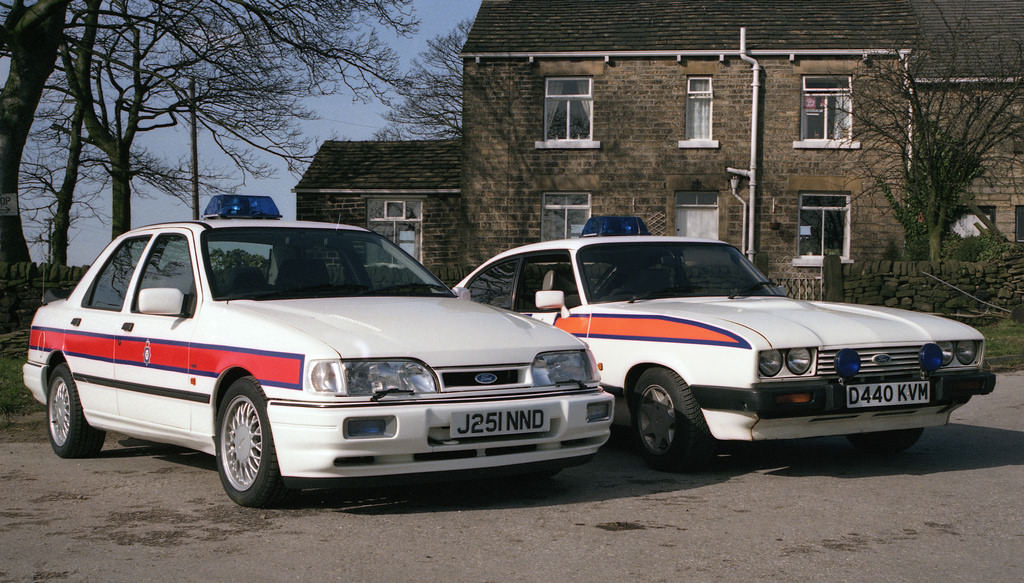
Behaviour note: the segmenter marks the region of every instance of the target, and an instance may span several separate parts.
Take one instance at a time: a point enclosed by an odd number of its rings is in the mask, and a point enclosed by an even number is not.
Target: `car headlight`
[[[794,348],[788,350],[786,356],[786,366],[789,371],[796,375],[802,375],[810,369],[812,361],[811,351],[806,348]]]
[[[762,376],[770,377],[774,376],[780,372],[783,364],[783,360],[781,352],[777,350],[768,350],[759,352],[759,358],[758,367]]]
[[[413,394],[436,393],[438,389],[435,376],[424,364],[411,360],[362,360],[342,361],[332,360],[313,362],[310,374],[310,385],[315,392],[352,396],[369,396],[391,392]]]
[[[974,362],[977,356],[978,344],[974,341],[960,341],[955,343],[955,354],[958,362],[965,365]]]
[[[596,366],[590,351],[579,351],[550,352],[538,354],[532,364],[531,369],[534,384],[538,386],[556,385],[566,383],[592,383],[597,381],[596,372]]]
[[[942,367],[950,364],[954,356],[954,346],[953,342],[947,341],[937,342],[937,345],[941,348],[943,356],[942,359]]]

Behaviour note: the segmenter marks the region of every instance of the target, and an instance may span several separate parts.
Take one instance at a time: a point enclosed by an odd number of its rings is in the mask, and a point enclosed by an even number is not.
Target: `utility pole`
[[[190,116],[191,148],[192,191],[192,217],[194,221],[200,219],[199,200],[199,180],[197,135],[198,137],[195,97],[195,80],[190,78],[189,87],[189,98]]]

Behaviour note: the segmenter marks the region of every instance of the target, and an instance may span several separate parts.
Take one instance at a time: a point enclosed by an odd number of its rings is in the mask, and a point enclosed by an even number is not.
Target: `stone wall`
[[[7,358],[24,358],[27,347],[28,329],[35,311],[41,304],[45,290],[59,288],[71,289],[85,273],[86,267],[69,267],[58,265],[23,263],[0,263],[0,356]]]
[[[1024,255],[1014,253],[1003,257],[1000,261],[984,263],[972,263],[953,261],[932,262],[868,261],[843,266],[843,298],[845,302],[885,306],[957,316],[997,315],[1006,313],[1024,305]]]

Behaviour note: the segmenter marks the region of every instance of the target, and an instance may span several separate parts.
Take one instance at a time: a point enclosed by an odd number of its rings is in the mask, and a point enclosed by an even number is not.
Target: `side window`
[[[512,295],[516,272],[520,261],[519,257],[500,262],[484,271],[469,283],[468,287],[473,301],[507,309],[512,309]]]
[[[590,193],[544,193],[542,200],[542,220],[541,229],[542,241],[563,239],[580,237],[584,226],[591,215],[590,200]]]
[[[800,194],[798,254],[804,256],[838,255],[845,259],[849,257],[850,209],[849,196],[834,194]]]
[[[183,235],[168,234],[158,237],[144,265],[138,289],[139,291],[154,288],[172,288],[180,290],[185,297],[184,314],[191,315],[195,302],[196,292],[190,251],[188,241]],[[132,309],[137,309],[137,296]]]
[[[573,273],[569,253],[544,254],[525,257],[516,297],[515,310],[523,312],[534,312],[539,311],[535,304],[535,295],[537,291],[546,290],[559,290],[564,291],[566,306],[571,308],[580,305],[580,296]]]
[[[423,201],[414,199],[402,200],[370,199],[367,202],[367,216],[368,228],[380,234],[397,245],[414,258],[420,259],[423,216]]]
[[[544,132],[544,140],[592,140],[593,103],[592,82],[591,78],[548,78],[545,85]]]
[[[685,129],[685,136],[687,140],[710,140],[712,136],[712,79],[708,77],[694,77],[687,80],[687,91]]]
[[[149,236],[124,240],[109,258],[94,282],[84,302],[84,307],[116,311],[120,311],[124,303],[133,272],[149,240]]]
[[[801,108],[801,140],[847,140],[851,138],[851,92],[850,77],[804,77]]]

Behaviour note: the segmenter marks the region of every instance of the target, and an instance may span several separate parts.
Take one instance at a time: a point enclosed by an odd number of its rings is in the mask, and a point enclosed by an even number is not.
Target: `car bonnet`
[[[300,330],[305,334],[332,347],[344,358],[413,357],[435,367],[523,363],[531,363],[537,353],[547,350],[581,349],[585,346],[573,337],[544,323],[507,311],[454,298],[356,297],[340,298],[264,301],[232,301],[229,309]]]

